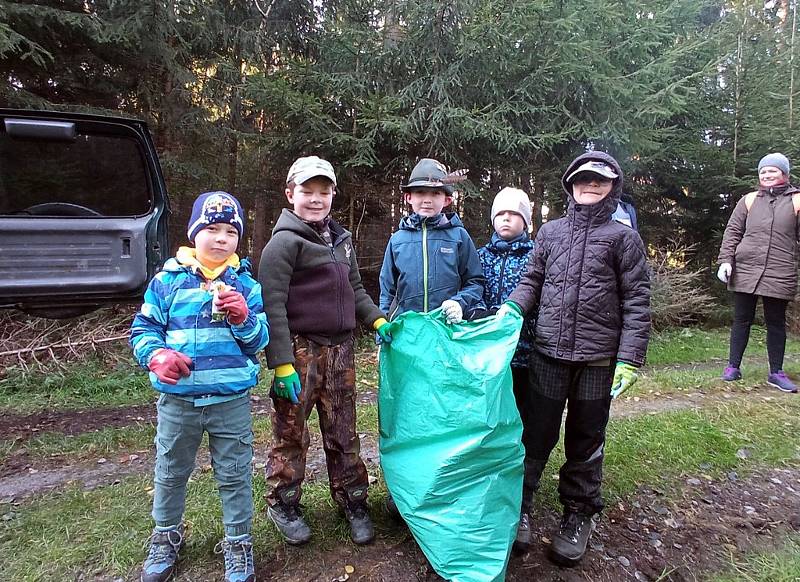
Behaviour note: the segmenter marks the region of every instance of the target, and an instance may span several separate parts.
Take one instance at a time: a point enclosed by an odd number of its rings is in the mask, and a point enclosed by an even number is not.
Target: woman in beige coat
[[[772,153],[763,157],[759,163],[759,189],[746,195],[739,200],[727,224],[718,258],[719,268],[717,276],[734,294],[734,319],[731,331],[729,363],[721,379],[728,381],[741,379],[740,365],[748,341],[758,299],[762,299],[767,330],[767,347],[770,369],[767,382],[785,392],[797,392],[797,388],[782,370],[786,338],[785,322],[786,306],[794,298],[797,288],[798,232],[798,212],[800,208],[800,191],[789,183],[790,161],[781,153]]]

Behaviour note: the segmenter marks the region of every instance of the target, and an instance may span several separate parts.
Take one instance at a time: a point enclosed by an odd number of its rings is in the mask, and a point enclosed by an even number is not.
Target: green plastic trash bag
[[[521,443],[522,425],[514,398],[510,365],[523,320],[517,313],[454,325],[446,324],[440,309],[429,313],[404,312],[392,324],[393,343],[381,347],[379,406],[381,463],[387,485],[399,510],[427,558],[441,577],[456,582],[503,581],[519,518],[521,504],[524,450]]]

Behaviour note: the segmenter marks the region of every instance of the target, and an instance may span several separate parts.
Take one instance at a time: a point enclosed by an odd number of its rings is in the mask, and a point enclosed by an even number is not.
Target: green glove
[[[496,316],[501,318],[507,313],[514,312],[519,315],[523,315],[521,307],[513,301],[505,301],[500,307],[497,311]]]
[[[292,364],[285,364],[276,367],[273,385],[276,393],[279,397],[290,400],[294,404],[298,404],[298,400],[301,390],[301,384],[300,379]]]
[[[391,343],[392,339],[392,335],[389,331],[390,323],[386,322],[377,329],[377,333],[381,339],[382,342],[387,344]]]
[[[612,399],[615,399],[633,385],[638,379],[637,368],[625,362],[618,361],[615,368],[614,377],[612,382],[611,393]]]
[[[373,327],[376,331],[377,335],[376,342],[377,344],[384,343],[389,344],[392,340],[392,336],[389,332],[390,323],[384,318],[382,316],[373,322]]]

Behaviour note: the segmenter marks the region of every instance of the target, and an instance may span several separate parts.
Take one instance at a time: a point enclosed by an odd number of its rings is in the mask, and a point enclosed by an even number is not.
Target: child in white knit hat
[[[501,306],[519,282],[534,246],[529,236],[532,208],[527,193],[517,188],[505,187],[495,196],[491,210],[491,219],[494,231],[490,241],[478,250],[485,280],[483,302],[490,312]],[[533,326],[531,318],[525,318],[519,342],[511,364],[512,368],[514,393],[523,424],[523,445],[529,433],[526,398],[529,393],[528,361],[533,335]],[[530,543],[529,514],[534,497],[531,490],[523,496],[523,503],[517,536],[514,546],[516,550],[526,550]]]

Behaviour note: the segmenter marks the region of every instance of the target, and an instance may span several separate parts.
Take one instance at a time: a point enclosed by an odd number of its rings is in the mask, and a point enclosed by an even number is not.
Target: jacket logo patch
[[[446,254],[450,254],[454,253],[454,249],[451,247],[441,247],[440,250],[441,253]]]
[[[345,244],[344,248],[345,252],[346,259],[350,262],[350,258],[352,250],[351,246],[349,244]]]

